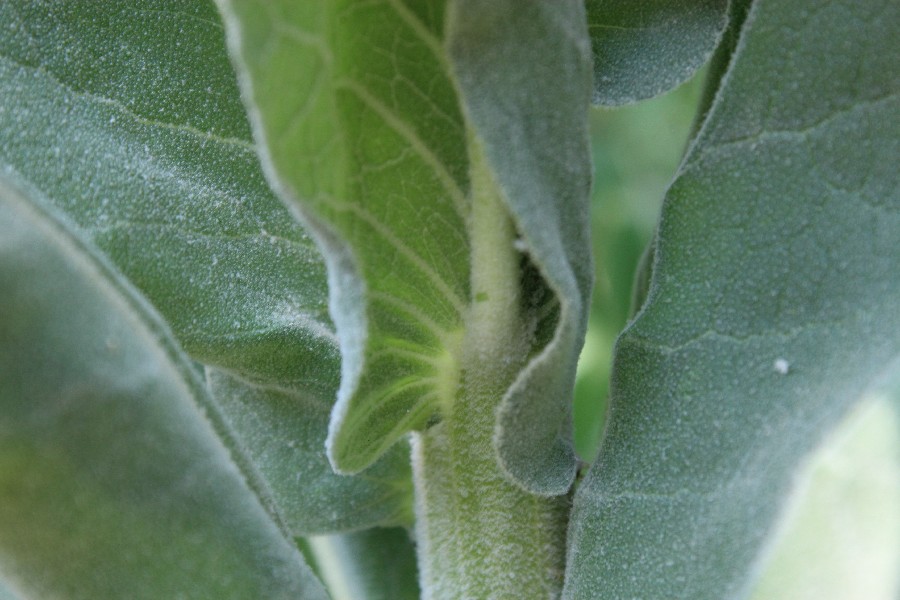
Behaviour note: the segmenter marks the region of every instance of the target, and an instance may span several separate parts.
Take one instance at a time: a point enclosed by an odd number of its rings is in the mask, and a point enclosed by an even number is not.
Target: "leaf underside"
[[[221,598],[326,598],[298,551],[266,513],[206,417],[210,403],[189,361],[175,346],[162,322],[118,274],[50,214],[0,179],[0,321],[0,471],[0,574],[27,597],[128,598],[216,597]]]
[[[248,107],[272,182],[288,204],[299,208],[330,262],[331,306],[342,346],[342,381],[329,435],[329,456],[337,469],[350,473],[363,469],[408,431],[424,428],[454,403],[460,375],[460,350],[473,304],[483,300],[471,287],[472,173],[482,167],[472,151],[483,144],[486,164],[522,240],[521,285],[527,319],[534,323],[526,368],[503,401],[497,435],[501,463],[522,486],[542,494],[565,492],[574,474],[569,405],[576,356],[583,334],[590,267],[584,219],[589,181],[585,112],[589,91],[589,58],[581,4],[573,1],[551,10],[540,3],[438,2],[379,1],[314,3],[301,7],[292,2],[220,2]],[[534,68],[536,58],[546,81],[519,81],[497,74],[490,93],[475,80],[487,69],[522,73]],[[487,122],[504,108],[530,124],[525,129],[505,117],[494,127]],[[549,178],[530,177],[531,187],[513,175],[539,164]],[[515,27],[486,27],[505,20],[517,23],[528,35],[510,36]],[[553,97],[542,89],[555,86],[567,92]]]
[[[659,95],[688,80],[711,56],[727,23],[728,0],[587,0],[588,27],[593,50],[594,82],[593,102],[598,105],[615,106],[634,102]]]
[[[250,112],[258,117],[258,134],[277,178],[275,184],[290,203],[302,206],[330,261],[332,305],[342,347],[342,386],[329,440],[331,459],[338,469],[352,473],[366,467],[409,429],[421,427],[432,417],[453,366],[453,354],[468,302],[468,241],[464,222],[468,208],[465,131],[451,84],[435,50],[443,7],[422,5],[423,14],[413,14],[402,2],[322,3],[300,8],[289,2],[259,3],[223,4],[226,21],[236,28],[238,67],[248,85]]]
[[[610,420],[599,458],[575,496],[565,598],[669,597],[743,598],[754,584],[758,561],[779,530],[775,524],[806,457],[878,381],[895,373],[900,346],[900,315],[895,308],[900,292],[900,183],[894,162],[900,138],[899,64],[880,42],[896,38],[900,7],[888,1],[862,3],[812,0],[788,3],[763,0],[753,4],[734,55],[708,116],[667,196],[659,227],[653,278],[645,307],[617,343]]]
[[[388,457],[356,477],[335,476],[324,451],[324,443],[332,404],[286,388],[252,385],[221,370],[207,368],[207,383],[232,428],[241,433],[251,462],[265,475],[270,494],[276,501],[278,511],[291,526],[294,533],[316,534],[358,529],[361,525],[411,523],[411,477],[407,446],[402,444]]]

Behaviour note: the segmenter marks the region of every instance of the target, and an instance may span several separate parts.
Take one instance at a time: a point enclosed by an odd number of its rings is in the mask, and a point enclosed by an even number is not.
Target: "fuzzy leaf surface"
[[[459,355],[473,305],[486,299],[471,289],[473,172],[489,180],[522,239],[505,242],[522,250],[520,284],[529,334],[527,348],[509,348],[509,355],[527,357],[522,373],[502,400],[497,436],[501,462],[523,487],[546,494],[564,493],[574,474],[569,407],[575,358],[581,342],[590,268],[585,219],[590,173],[587,157],[586,108],[589,97],[589,53],[581,3],[571,1],[551,9],[541,3],[375,1],[315,3],[298,7],[294,2],[221,2],[232,50],[270,178],[287,203],[299,207],[322,247],[329,265],[332,310],[342,346],[342,383],[329,434],[330,459],[339,471],[356,472],[367,466],[407,431],[425,428],[454,402],[461,374]],[[515,73],[532,72],[536,60],[541,78],[491,77],[501,91],[486,93],[474,79],[487,68]],[[507,109],[530,123],[517,129],[509,126],[512,116],[489,128],[487,120]],[[539,167],[548,177],[526,176],[536,189],[514,180],[513,170]],[[511,21],[495,31],[483,24]],[[526,413],[547,417],[526,422]],[[565,91],[554,96],[545,90],[554,87]]]
[[[311,241],[269,190],[260,171],[214,5],[209,2],[158,2],[102,3],[83,1],[60,3],[16,0],[0,5],[0,96],[0,160],[37,188],[72,219],[148,297],[169,322],[182,344],[197,359],[252,376],[301,383],[328,398],[332,391],[337,358],[327,316],[324,267]],[[334,363],[298,372],[298,349],[308,355],[330,357]]]
[[[115,270],[60,222],[0,180],[0,392],[0,573],[28,598],[158,598],[189,597],[246,598],[325,598],[324,592],[298,551],[267,513],[224,446],[210,416],[215,412],[188,359],[177,348],[161,320]]]
[[[357,529],[364,524],[409,524],[412,518],[412,496],[408,446],[402,443],[386,458],[356,477],[338,476],[333,473],[324,450],[331,403],[289,388],[260,384],[253,384],[217,369],[207,368],[208,386],[232,428],[241,433],[245,449],[254,465],[265,475],[270,493],[277,501],[277,509],[294,531],[309,535]]]
[[[777,524],[807,458],[866,396],[867,390],[894,371],[900,348],[900,244],[900,184],[894,158],[900,154],[900,65],[881,43],[897,37],[900,9],[894,2],[808,1],[787,3],[763,0],[753,4],[719,93],[667,197],[659,227],[654,271],[645,307],[617,343],[610,420],[598,461],[576,494],[570,532],[566,598],[627,597],[743,598],[750,592],[760,563],[781,529]]]
[[[587,0],[588,25],[594,57],[594,85],[593,102],[598,105],[615,106],[629,103],[659,95],[688,80],[711,56],[726,25],[728,0]]]
[[[101,3],[86,1],[59,3],[19,0],[0,3],[0,160],[67,214],[163,314],[182,346],[196,359],[256,385],[274,386],[319,404],[333,404],[339,382],[339,352],[328,313],[324,263],[310,238],[270,190],[263,177],[224,42],[224,32],[214,5],[207,1]],[[407,458],[397,451],[385,462],[397,467],[391,482],[374,482],[335,476],[323,461],[324,447],[318,433],[287,455],[293,463],[276,465],[270,460],[260,467],[265,478],[276,481],[276,501],[296,505],[296,498],[311,496],[310,479],[343,493],[335,495],[326,513],[312,513],[312,507],[293,511],[290,525],[296,534],[321,532],[326,522],[360,528],[378,523],[350,506],[360,499],[398,499],[398,505],[382,507],[381,514],[400,511],[409,501],[388,493],[408,480]],[[241,432],[249,453],[259,457],[269,445],[296,443],[296,431],[288,435],[276,413],[261,407],[253,422],[270,417],[278,438],[258,439],[256,430]]]

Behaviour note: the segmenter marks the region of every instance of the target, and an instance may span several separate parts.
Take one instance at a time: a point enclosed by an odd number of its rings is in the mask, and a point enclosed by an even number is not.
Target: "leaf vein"
[[[43,65],[35,66],[30,66],[20,62],[6,55],[0,54],[0,60],[23,70],[42,75],[75,97],[84,99],[94,103],[111,107],[115,109],[122,115],[131,119],[136,123],[150,127],[156,127],[190,135],[194,137],[251,152],[256,156],[255,146],[252,142],[232,137],[222,136],[201,130],[193,126],[185,124],[177,124],[146,118],[132,111],[119,101],[86,91],[80,91],[63,82],[58,76]]]
[[[392,129],[407,141],[421,158],[432,170],[448,194],[457,213],[462,220],[466,220],[468,210],[466,196],[452,175],[447,168],[410,125],[361,85],[349,79],[343,79],[335,84],[335,89],[343,89],[351,93],[371,109]]]
[[[332,205],[336,210],[350,212],[368,225],[389,244],[404,258],[426,276],[445,297],[453,307],[460,317],[465,314],[466,304],[459,292],[453,289],[441,275],[425,260],[399,239],[389,227],[382,223],[364,207],[357,204],[346,202],[333,202]]]

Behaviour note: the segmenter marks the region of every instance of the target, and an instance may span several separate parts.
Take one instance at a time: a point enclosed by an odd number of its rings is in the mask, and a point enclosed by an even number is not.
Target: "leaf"
[[[588,23],[594,58],[594,88],[593,103],[614,107],[659,95],[688,80],[710,57],[718,44],[727,23],[728,0],[587,0]]]
[[[339,353],[327,311],[325,267],[310,238],[269,189],[262,175],[224,43],[224,32],[212,2],[139,1],[126,4],[82,1],[51,4],[19,0],[0,4],[0,108],[0,163],[14,170],[65,212],[116,264],[164,316],[182,345],[196,359],[220,368],[255,385],[276,386],[320,403],[333,403],[339,381]],[[310,496],[310,483],[296,480],[300,471],[326,486],[348,490],[347,498],[381,496],[398,504],[382,507],[380,514],[402,511],[410,499],[384,495],[383,486],[335,476],[322,460],[324,449],[317,436],[300,444],[309,454],[290,453],[297,462],[289,482],[271,483],[278,502],[292,505],[290,525],[295,534],[317,532],[328,521],[359,527],[377,524],[337,498],[322,515],[297,509],[296,498]],[[265,443],[283,446],[297,439],[278,422],[267,426],[284,434]],[[264,460],[261,474],[271,481],[284,474]],[[393,477],[401,480],[409,470],[397,451],[391,462],[404,465]],[[276,416],[260,408],[252,423],[259,428],[261,416]],[[243,440],[251,454],[259,444]],[[238,434],[257,437],[256,429]]]
[[[507,189],[510,177],[495,148],[501,128],[490,131],[464,118],[460,102],[475,114],[476,106],[457,96],[453,72],[458,72],[463,90],[466,66],[444,50],[480,33],[468,30],[468,13],[527,21],[510,3],[496,9],[484,3],[452,10],[446,24],[443,3],[418,4],[392,0],[365,3],[331,2],[298,7],[291,2],[232,2],[220,1],[245,96],[274,184],[288,203],[299,207],[323,248],[330,269],[331,307],[339,333],[343,362],[342,383],[329,434],[329,455],[337,470],[353,473],[364,468],[407,431],[421,429],[452,410],[461,374],[461,355],[475,331],[467,324],[476,303],[493,298],[471,284],[476,245],[484,243],[498,251],[487,256],[509,256],[515,239],[506,239],[503,223],[511,217],[528,257],[520,274],[501,267],[498,272],[522,289],[524,320],[533,330],[525,347],[507,346],[508,356],[489,359],[515,364],[523,357],[529,360],[508,399],[499,430],[523,434],[519,414],[544,410],[532,405],[540,394],[550,417],[522,441],[545,481],[536,481],[534,472],[521,472],[517,453],[503,460],[523,485],[544,493],[563,493],[574,475],[568,408],[583,309],[580,296],[569,297],[575,278],[558,233],[572,231],[582,264],[589,252],[581,221],[535,230],[534,223],[550,214],[556,223],[585,212],[589,177],[586,135],[581,116],[559,119],[564,103],[533,113],[533,129],[519,135],[543,134],[542,141],[559,151],[518,157],[519,163],[552,157],[551,174],[574,158],[566,173],[575,183],[557,190],[549,181],[519,200],[511,197],[522,185]],[[549,65],[562,56],[576,60],[561,71],[543,69],[555,78],[517,91],[517,97],[560,81],[575,91],[582,82],[587,104],[587,59],[579,29],[569,30],[582,12],[574,1],[561,10],[528,6],[525,13],[537,18],[536,28],[559,33]],[[501,207],[476,235],[475,205],[497,201]],[[507,40],[488,40],[511,62]],[[501,439],[501,456],[510,453]],[[559,203],[536,207],[552,198]]]
[[[374,528],[355,532],[310,538],[305,541],[314,557],[311,562],[328,586],[334,600],[419,600],[420,594],[415,549],[410,532],[402,528]]]
[[[3,2],[0,18],[6,24],[0,37],[0,92],[0,159],[37,187],[104,250],[165,316],[188,351],[197,359],[253,376],[300,383],[329,397],[337,359],[326,311],[324,268],[310,240],[267,188],[258,165],[214,6],[208,2],[138,2],[127,5],[81,1],[46,6],[38,1]],[[296,369],[318,354],[336,361],[324,369],[308,366],[307,373]]]
[[[332,309],[341,341],[342,381],[329,440],[330,458],[338,471],[355,472],[366,467],[409,429],[424,426],[434,413],[444,388],[453,389],[454,356],[468,301],[467,177],[466,133],[435,30],[440,31],[441,6],[422,7],[420,16],[400,2],[346,3],[313,3],[301,8],[290,2],[221,3],[251,115],[257,117],[257,134],[275,178],[274,185],[290,203],[301,207],[323,246],[331,277]]]
[[[186,357],[175,346],[165,326],[117,272],[50,214],[0,180],[0,340],[0,518],[0,569],[7,580],[31,597],[124,598],[216,597],[221,598],[326,598],[296,548],[282,534],[250,490],[213,427],[214,412]]]
[[[400,444],[369,470],[356,477],[336,476],[331,469],[323,448],[332,404],[288,388],[250,384],[224,372],[209,368],[206,373],[209,386],[231,428],[242,433],[242,442],[253,463],[266,477],[270,493],[277,501],[278,510],[295,533],[315,534],[354,529],[373,523],[389,525],[412,522],[412,492],[408,445]]]
[[[715,103],[668,194],[661,219],[653,275],[647,304],[618,342],[614,366],[611,415],[599,459],[576,494],[569,537],[566,598],[637,597],[739,598],[755,583],[758,561],[776,537],[778,517],[807,458],[882,377],[890,377],[900,353],[900,318],[895,305],[900,292],[900,210],[897,171],[891,159],[899,153],[898,65],[877,42],[895,37],[900,8],[891,2],[854,3],[809,1],[791,3],[755,2]]]

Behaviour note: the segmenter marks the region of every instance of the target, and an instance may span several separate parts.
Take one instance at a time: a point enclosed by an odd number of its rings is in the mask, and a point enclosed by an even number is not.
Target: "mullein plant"
[[[322,0],[136,0],[129,2],[7,0],[0,4],[0,598],[394,598],[896,598],[900,587],[900,257],[898,4],[889,0],[733,0]],[[694,132],[666,197],[651,247],[636,277],[635,315],[617,341],[610,383],[610,408],[598,457],[580,472],[572,440],[572,393],[591,297],[589,110],[655,97],[709,64]]]

